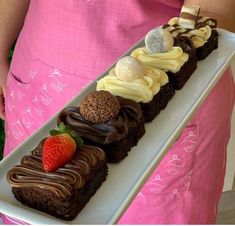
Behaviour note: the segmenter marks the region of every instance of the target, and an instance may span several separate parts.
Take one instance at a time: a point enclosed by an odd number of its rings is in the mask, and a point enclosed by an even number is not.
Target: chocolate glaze
[[[74,189],[82,188],[86,182],[88,174],[92,171],[92,167],[96,166],[99,161],[105,161],[105,154],[103,150],[97,147],[92,146],[88,145],[82,145],[80,150],[77,151],[71,161],[62,167],[61,167],[54,172],[45,172],[42,167],[42,147],[45,139],[40,142],[40,144],[28,155],[24,156],[21,160],[21,164],[15,166],[8,172],[7,177],[8,183],[13,187],[33,187],[36,189],[47,189],[53,192],[58,196],[65,197],[71,196]]]
[[[113,119],[111,119],[104,123],[92,123],[84,119],[79,110],[79,107],[68,107],[61,111],[58,117],[58,124],[61,122],[70,127],[79,134],[82,138],[87,139],[95,143],[104,144],[109,144],[118,141],[127,136],[129,130],[137,125],[141,119],[142,113],[141,109],[139,104],[134,101],[125,98],[117,97],[120,105],[120,111],[117,117]]]

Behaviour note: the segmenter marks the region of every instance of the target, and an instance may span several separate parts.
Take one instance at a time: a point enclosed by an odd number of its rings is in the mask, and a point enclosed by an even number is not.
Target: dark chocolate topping
[[[174,38],[174,46],[178,46],[182,48],[184,52],[189,53],[187,54],[192,54],[192,52],[193,52],[195,48],[194,49],[193,44],[191,40],[191,39],[185,36],[176,36],[178,37]]]
[[[120,105],[120,110],[116,118],[111,119],[104,123],[92,123],[88,121],[81,115],[79,107],[68,107],[61,111],[58,117],[58,124],[61,122],[70,127],[79,134],[82,138],[87,139],[93,142],[103,144],[107,144],[118,141],[127,136],[129,129],[135,127],[139,122],[141,118],[142,114],[140,106],[137,102],[128,99],[117,97]]]

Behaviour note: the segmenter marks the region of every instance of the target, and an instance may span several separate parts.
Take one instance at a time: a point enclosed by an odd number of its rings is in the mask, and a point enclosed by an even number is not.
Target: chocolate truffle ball
[[[82,102],[80,106],[80,112],[85,119],[90,122],[95,123],[102,123],[114,118],[117,116],[120,110],[120,105],[117,99],[117,98],[107,91],[94,91],[87,95]]]

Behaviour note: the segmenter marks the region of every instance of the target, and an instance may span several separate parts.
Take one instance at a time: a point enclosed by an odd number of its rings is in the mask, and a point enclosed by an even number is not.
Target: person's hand
[[[7,76],[9,69],[9,64],[7,63],[1,63],[0,66],[0,118],[5,119],[4,101],[6,90]]]

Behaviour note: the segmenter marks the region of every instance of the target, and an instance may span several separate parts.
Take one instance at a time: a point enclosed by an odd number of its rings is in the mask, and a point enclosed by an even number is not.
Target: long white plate
[[[219,48],[211,53],[206,59],[198,63],[198,67],[183,89],[177,92],[164,111],[162,111],[154,121],[146,125],[146,132],[144,136],[123,161],[118,164],[109,164],[109,174],[105,182],[75,219],[69,222],[60,220],[43,213],[27,207],[15,200],[11,192],[11,188],[6,180],[6,175],[8,171],[13,165],[18,164],[22,156],[27,153],[35,147],[41,139],[48,135],[48,131],[56,126],[56,115],[37,131],[5,159],[0,162],[0,212],[27,222],[31,224],[112,224],[116,223],[137,193],[159,163],[170,147],[178,137],[186,124],[220,78],[233,59],[235,54],[235,34],[221,29],[219,29]],[[95,89],[95,81],[89,87],[71,101],[68,105],[77,105],[86,94]],[[143,40],[136,45],[132,49],[143,45]]]

